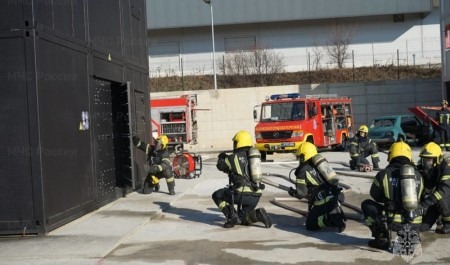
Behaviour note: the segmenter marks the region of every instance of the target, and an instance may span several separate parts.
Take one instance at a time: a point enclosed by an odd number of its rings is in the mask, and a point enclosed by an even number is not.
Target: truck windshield
[[[305,102],[276,102],[278,103],[262,104],[261,121],[278,121],[299,120],[305,120]]]

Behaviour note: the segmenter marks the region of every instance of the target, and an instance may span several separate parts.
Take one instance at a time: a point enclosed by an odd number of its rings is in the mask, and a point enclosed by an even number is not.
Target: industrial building
[[[351,0],[341,1],[319,0],[314,1],[306,0],[229,0],[225,1],[213,0],[170,1],[160,0],[147,0],[149,51],[149,66],[150,76],[191,75],[213,74],[213,60],[218,74],[222,74],[220,65],[227,54],[239,51],[246,51],[259,47],[272,51],[284,59],[284,70],[288,72],[315,69],[336,68],[335,64],[327,51],[338,38],[348,41],[347,58],[344,63],[344,67],[396,65],[417,65],[426,66],[441,64],[440,29],[440,2],[436,0]]]
[[[450,1],[441,0],[441,17],[440,24],[441,28],[442,60],[442,70],[443,92],[443,98],[447,99],[450,94]]]

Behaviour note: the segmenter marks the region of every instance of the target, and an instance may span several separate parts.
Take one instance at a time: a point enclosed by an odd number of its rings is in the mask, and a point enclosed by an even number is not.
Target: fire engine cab
[[[267,97],[265,102],[254,107],[254,118],[257,123],[255,130],[256,147],[261,153],[262,160],[265,160],[267,154],[291,152],[295,152],[301,143],[306,141],[315,144],[318,148],[331,147],[334,149],[344,148],[347,140],[353,136],[353,120],[352,113],[351,98],[347,97],[340,97],[334,94],[302,95],[298,93],[291,93],[287,94],[275,94]]]

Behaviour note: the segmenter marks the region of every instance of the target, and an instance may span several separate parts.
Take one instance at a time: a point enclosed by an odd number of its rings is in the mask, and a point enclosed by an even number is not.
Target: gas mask
[[[155,150],[159,151],[162,150],[162,143],[161,143],[158,141],[156,141]]]
[[[433,168],[435,163],[436,163],[435,158],[423,157],[421,159],[421,164],[424,170],[428,171],[432,169]]]

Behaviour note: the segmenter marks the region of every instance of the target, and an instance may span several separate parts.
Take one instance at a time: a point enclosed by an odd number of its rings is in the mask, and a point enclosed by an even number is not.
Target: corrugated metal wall
[[[432,0],[335,0],[225,0],[212,0],[214,11],[214,25],[221,25],[255,23],[281,21],[302,20],[381,15],[390,14],[431,12],[432,6]],[[201,0],[179,0],[175,1],[159,0],[147,0],[147,10],[148,18],[147,27],[152,30],[157,29],[206,26],[211,24],[210,11],[210,7]]]

